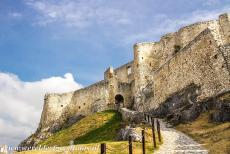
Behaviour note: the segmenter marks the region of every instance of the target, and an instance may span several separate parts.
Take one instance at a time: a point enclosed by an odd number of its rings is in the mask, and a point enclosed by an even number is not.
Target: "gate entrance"
[[[115,97],[115,103],[118,107],[122,107],[120,106],[124,107],[124,98],[121,94],[117,94]]]

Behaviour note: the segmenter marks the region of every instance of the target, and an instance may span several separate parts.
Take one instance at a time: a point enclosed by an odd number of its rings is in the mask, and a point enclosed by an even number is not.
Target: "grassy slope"
[[[41,145],[53,146],[55,145],[60,146],[64,146],[69,145],[71,140],[73,140],[76,144],[80,144],[95,143],[105,141],[111,141],[115,139],[117,132],[119,129],[121,125],[121,115],[117,112],[110,110],[98,113],[86,117],[81,120],[74,125],[64,130],[60,131],[49,138],[40,144]]]
[[[210,154],[225,154],[230,153],[230,122],[222,123],[216,123],[208,122],[209,120],[209,113],[204,113],[197,119],[195,121],[188,124],[181,124],[176,127],[178,130],[183,132],[187,134],[193,138],[197,141],[202,144],[206,144],[203,146],[207,148],[208,149],[209,149]]]
[[[70,141],[74,140],[76,148],[81,146],[86,147],[97,147],[97,151],[81,151],[80,153],[85,154],[94,154],[99,153],[100,149],[100,143],[105,142],[108,148],[116,152],[106,151],[110,154],[116,153],[123,154],[128,154],[128,141],[116,141],[115,139],[117,135],[118,130],[121,128],[122,124],[121,116],[117,111],[108,110],[100,113],[96,113],[83,119],[72,126],[55,134],[46,140],[39,144],[45,146],[54,146],[56,145],[60,147],[64,146],[68,146]],[[37,154],[41,153],[48,154],[54,154],[61,153],[64,151],[55,152],[51,150],[45,150],[41,151],[31,151],[19,152],[22,154]],[[152,139],[150,135],[146,135],[146,153],[152,153],[153,150],[152,145]],[[135,154],[141,153],[141,143],[135,142],[133,145],[133,149]],[[146,132],[151,135],[151,128],[146,128]],[[141,132],[141,127],[137,130]],[[79,153],[77,150],[73,153]],[[125,149],[122,152],[121,149]],[[157,145],[158,147],[158,142]]]

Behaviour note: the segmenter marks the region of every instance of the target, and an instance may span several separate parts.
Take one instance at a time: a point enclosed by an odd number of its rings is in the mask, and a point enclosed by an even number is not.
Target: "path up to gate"
[[[167,124],[161,120],[160,119],[161,127],[161,132],[163,139],[163,143],[156,152],[153,153],[156,154],[208,154],[208,151],[201,146],[203,145],[201,145],[183,133],[176,130],[174,128],[168,127],[167,128],[168,124]]]

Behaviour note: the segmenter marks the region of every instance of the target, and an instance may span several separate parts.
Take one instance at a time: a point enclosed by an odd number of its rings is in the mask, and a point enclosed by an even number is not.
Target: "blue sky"
[[[42,110],[44,94],[48,92],[64,92],[78,89],[82,87],[103,79],[103,74],[106,68],[110,66],[116,67],[133,60],[133,44],[137,42],[150,41],[158,41],[163,34],[175,31],[181,27],[195,22],[213,19],[217,19],[218,15],[225,12],[230,12],[230,0],[132,0],[29,0],[0,0],[0,105],[4,110],[0,112],[0,144],[4,143],[14,145],[18,144],[20,141],[32,133],[37,127]]]
[[[60,76],[67,72],[71,72],[76,80],[84,85],[87,85],[96,81],[103,79],[103,71],[110,65],[116,67],[133,59],[133,43],[143,41],[157,41],[161,35],[175,30],[182,25],[188,24],[200,20],[217,17],[218,13],[229,9],[229,0],[193,0],[165,0],[162,4],[162,0],[145,0],[141,1],[135,0],[118,0],[114,1],[102,0],[64,0],[60,1],[50,0],[0,0],[0,71],[13,73],[18,75],[23,81],[34,81],[52,76]]]

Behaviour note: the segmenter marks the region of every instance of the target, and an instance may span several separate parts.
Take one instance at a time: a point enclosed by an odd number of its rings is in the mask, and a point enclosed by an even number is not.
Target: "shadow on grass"
[[[116,111],[116,112],[111,119],[102,126],[89,132],[84,135],[79,137],[74,140],[74,144],[81,144],[96,143],[106,141],[113,141],[116,137],[117,133],[121,126],[121,122],[122,120],[121,115],[120,113]],[[114,110],[106,110],[108,111],[103,111],[106,112],[114,112]]]

